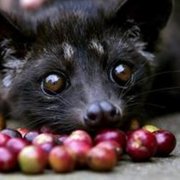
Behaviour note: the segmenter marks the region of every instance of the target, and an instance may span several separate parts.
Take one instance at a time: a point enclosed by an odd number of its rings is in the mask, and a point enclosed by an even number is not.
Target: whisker
[[[59,94],[58,98],[62,101],[61,102],[70,106],[73,104],[69,103],[71,102],[61,96]]]
[[[175,87],[171,87],[163,88],[155,89],[147,91],[145,91],[142,93],[140,93],[136,96],[139,96],[137,97],[149,94],[158,92],[167,91],[173,90],[180,89],[180,87],[174,86]]]
[[[145,77],[137,82],[136,84],[142,83],[143,81],[147,81],[155,78],[156,77],[164,75],[166,75],[174,73],[180,73],[180,70],[176,70],[178,71],[165,71],[157,73],[155,73],[147,77]]]
[[[135,103],[129,104],[127,106],[128,108],[132,106],[141,105],[147,105],[153,107],[159,108],[160,109],[164,109],[164,106],[153,103],[141,102],[137,103]]]
[[[42,123],[44,121],[41,119],[34,118],[32,121],[26,121],[26,126],[32,128],[36,127]]]

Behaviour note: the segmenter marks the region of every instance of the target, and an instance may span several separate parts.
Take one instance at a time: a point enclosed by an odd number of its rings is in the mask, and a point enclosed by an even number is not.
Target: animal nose
[[[102,127],[106,126],[108,127],[109,125],[112,126],[116,125],[119,121],[120,117],[121,119],[121,114],[120,110],[111,103],[107,101],[98,101],[100,102],[96,102],[92,104],[91,104],[87,110],[85,117],[85,122],[88,127]]]

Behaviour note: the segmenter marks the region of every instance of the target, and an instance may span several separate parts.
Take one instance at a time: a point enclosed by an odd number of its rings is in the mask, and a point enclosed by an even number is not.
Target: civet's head
[[[60,132],[67,132],[77,129],[84,129],[91,131],[106,127],[119,127],[124,124],[128,117],[136,115],[142,112],[143,103],[145,96],[151,85],[154,60],[153,50],[161,29],[165,26],[171,11],[171,0],[119,0],[116,6],[110,7],[111,2],[107,1],[108,7],[101,5],[100,1],[91,1],[78,0],[74,1],[62,1],[62,4],[58,4],[50,5],[40,12],[36,12],[31,16],[27,13],[18,17],[17,11],[13,17],[2,14],[0,18],[1,82],[1,93],[3,98],[8,101],[12,118],[23,123],[32,128],[39,127],[45,125]]]

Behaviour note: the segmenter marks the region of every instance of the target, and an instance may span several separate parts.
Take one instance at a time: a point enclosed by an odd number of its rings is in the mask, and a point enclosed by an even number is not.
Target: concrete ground
[[[111,172],[105,173],[99,173],[86,170],[76,171],[66,174],[55,174],[49,171],[42,175],[28,176],[21,173],[4,174],[0,174],[0,180],[50,180],[48,179],[57,180],[86,180],[84,179],[91,180],[147,180],[180,180],[180,115],[169,116],[157,119],[152,123],[158,125],[158,127],[164,128],[169,130],[175,134],[177,139],[177,145],[171,156],[166,158],[153,158],[151,162],[137,163],[131,162],[127,159],[120,161],[118,166]]]

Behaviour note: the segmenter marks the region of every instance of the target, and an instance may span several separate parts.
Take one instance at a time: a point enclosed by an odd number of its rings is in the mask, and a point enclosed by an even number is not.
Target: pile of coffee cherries
[[[31,131],[25,128],[13,129],[6,128],[0,131],[0,172],[5,172],[20,171],[26,174],[36,174],[43,173],[46,169],[50,169],[57,173],[64,173],[71,172],[78,169],[90,169],[94,171],[110,171],[119,164],[117,163],[122,160],[124,155],[129,156],[132,161],[141,162],[147,161],[156,156],[160,157],[167,156],[172,152],[176,145],[176,138],[172,133],[166,130],[156,128],[155,126],[148,125],[138,129],[126,132],[124,132],[118,129],[105,129],[100,131],[93,137],[83,130],[77,130],[68,135],[64,135],[52,133],[49,129],[45,127],[37,131]]]

